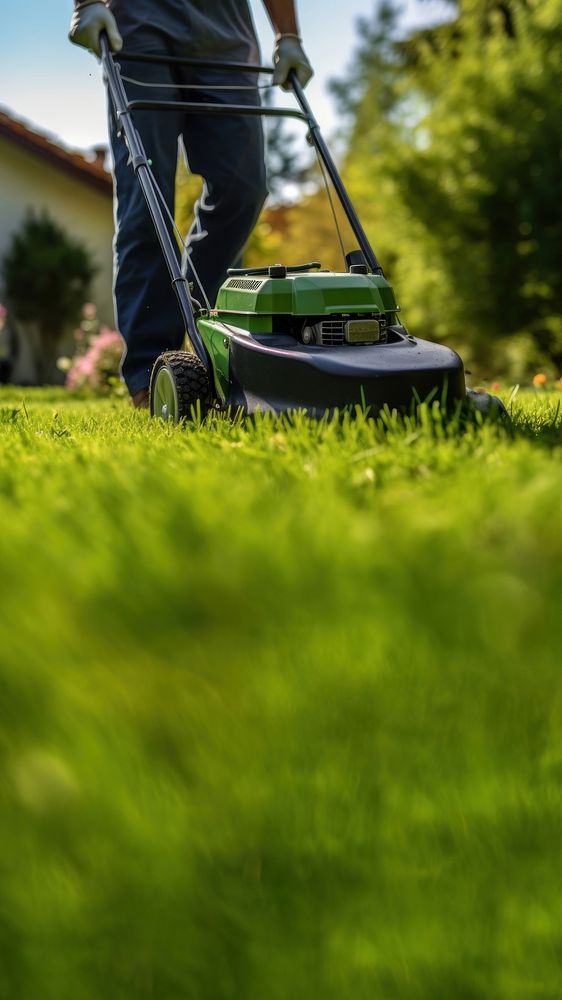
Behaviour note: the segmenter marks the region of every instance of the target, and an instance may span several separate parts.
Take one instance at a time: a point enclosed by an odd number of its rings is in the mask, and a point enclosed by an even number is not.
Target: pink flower
[[[92,320],[96,318],[97,314],[97,306],[93,303],[86,303],[83,307],[82,314],[85,319]]]
[[[76,391],[82,388],[88,388],[103,394],[109,391],[112,379],[118,376],[120,361],[123,349],[123,342],[120,335],[107,327],[103,327],[100,333],[89,340],[89,346],[85,353],[76,355],[67,376],[66,385],[70,391]]]

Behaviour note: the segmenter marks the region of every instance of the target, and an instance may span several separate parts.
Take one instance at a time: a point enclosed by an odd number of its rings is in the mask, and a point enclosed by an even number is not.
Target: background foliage
[[[455,5],[452,23],[402,39],[396,39],[396,8],[384,4],[372,25],[363,25],[359,58],[348,86],[336,88],[353,121],[347,166],[350,185],[361,207],[371,206],[369,223],[397,286],[409,320],[418,333],[454,340],[484,369],[504,366],[516,376],[526,365],[559,367],[562,361],[562,275],[559,264],[562,241],[562,146],[559,124],[562,113],[562,65],[558,57],[562,40],[562,6],[559,0],[472,0]]]

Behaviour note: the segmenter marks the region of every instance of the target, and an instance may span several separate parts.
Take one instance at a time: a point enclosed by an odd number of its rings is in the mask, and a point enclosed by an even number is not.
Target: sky
[[[16,0],[5,5],[0,43],[0,106],[74,148],[84,149],[107,142],[105,99],[99,66],[92,55],[68,42],[67,36],[72,0]],[[328,135],[337,127],[336,111],[327,89],[328,79],[345,75],[358,40],[356,23],[359,16],[371,17],[378,0],[297,0],[301,32],[307,53],[315,70],[315,77],[308,89],[308,96],[319,122]],[[451,7],[443,0],[402,0],[404,28],[444,20]],[[272,31],[261,0],[249,0],[262,48],[262,60],[269,63],[273,44]]]

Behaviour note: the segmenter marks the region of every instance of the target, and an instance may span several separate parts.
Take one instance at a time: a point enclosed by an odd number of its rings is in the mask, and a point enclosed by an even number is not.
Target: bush
[[[68,326],[79,321],[83,304],[88,299],[91,283],[97,271],[87,247],[71,237],[45,213],[39,216],[30,211],[19,231],[15,234],[2,265],[2,274],[7,302],[16,320],[35,325],[38,336],[35,345],[35,360],[38,380],[43,383],[50,379],[54,363],[56,346]]]
[[[124,346],[123,340],[119,333],[99,324],[95,305],[87,302],[82,311],[82,320],[79,327],[74,332],[77,348],[73,359],[63,357],[58,360],[58,368],[67,372],[66,387],[72,392],[83,390],[89,390],[100,396],[113,394],[122,395],[125,391],[119,376],[119,368]]]

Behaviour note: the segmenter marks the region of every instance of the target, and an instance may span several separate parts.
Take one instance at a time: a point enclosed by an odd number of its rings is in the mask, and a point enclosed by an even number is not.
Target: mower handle
[[[119,52],[118,57],[120,61],[129,61],[149,63],[179,65],[194,68],[200,68],[215,69],[231,71],[273,75],[275,69],[271,67],[241,62],[227,62],[214,60],[198,59],[174,56],[162,56],[151,54],[142,54]]]

